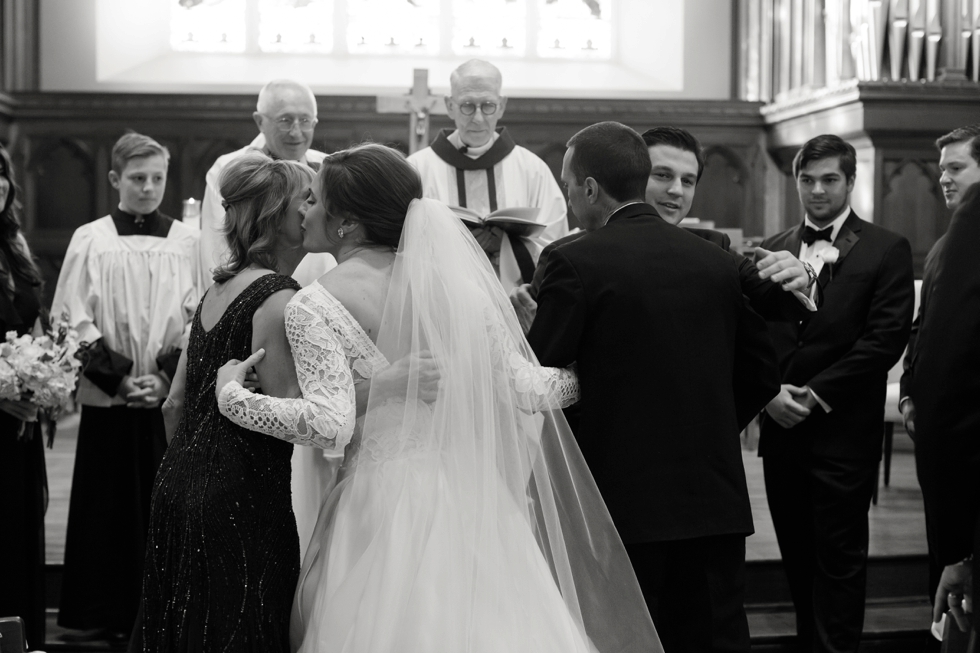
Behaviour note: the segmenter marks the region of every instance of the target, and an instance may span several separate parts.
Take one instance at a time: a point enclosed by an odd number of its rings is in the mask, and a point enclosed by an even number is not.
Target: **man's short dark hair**
[[[610,197],[617,201],[623,201],[643,199],[651,169],[651,164],[646,146],[638,133],[629,127],[618,122],[608,121],[591,125],[575,134],[567,143],[567,147],[575,148],[569,164],[571,170],[580,185],[586,178],[592,177]]]
[[[839,161],[839,166],[848,182],[856,177],[856,153],[854,147],[836,135],[825,134],[816,137],[806,142],[796,155],[793,161],[793,172],[794,178],[798,178],[801,170],[812,162],[821,159],[837,157]]]
[[[671,146],[684,151],[692,152],[696,158],[698,167],[697,180],[699,181],[703,173],[704,165],[703,149],[697,138],[684,129],[668,126],[651,128],[643,133],[642,138],[648,148],[659,145]]]
[[[940,151],[948,145],[961,142],[971,141],[970,153],[971,157],[980,165],[980,123],[975,123],[970,125],[958,128],[939,138],[936,142],[936,147]]]

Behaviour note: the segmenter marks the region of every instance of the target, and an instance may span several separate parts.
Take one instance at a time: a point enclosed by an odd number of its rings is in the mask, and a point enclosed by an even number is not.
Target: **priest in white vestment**
[[[201,248],[203,284],[206,289],[212,282],[211,271],[229,251],[223,233],[225,211],[223,207],[219,181],[222,172],[232,161],[251,151],[260,151],[274,158],[298,161],[317,171],[327,154],[311,148],[317,113],[315,96],[307,85],[290,80],[274,80],[265,85],[259,94],[253,117],[260,133],[248,146],[218,158],[207,174],[201,219]],[[321,500],[332,485],[338,463],[324,458],[321,450],[310,447],[295,447],[292,459],[292,495],[300,541],[301,560],[316,521]],[[306,256],[291,276],[305,287],[337,265],[331,254],[315,253]]]
[[[230,163],[250,151],[260,151],[274,158],[298,161],[318,170],[326,154],[310,148],[316,123],[317,107],[315,97],[308,86],[291,80],[275,80],[268,83],[260,92],[253,117],[260,133],[248,146],[219,157],[207,173],[201,218],[201,254],[205,288],[211,285],[211,270],[219,264],[228,251],[223,232],[225,211],[222,205],[219,181],[222,172]],[[309,254],[299,265],[292,276],[304,287],[337,264],[330,254]]]
[[[455,121],[456,130],[443,130],[429,147],[408,157],[421,175],[424,196],[438,199],[450,205],[468,208],[483,216],[499,209],[515,207],[539,208],[536,220],[547,227],[535,238],[510,237],[497,228],[474,228],[473,234],[494,263],[502,283],[507,290],[529,281],[539,254],[545,245],[567,234],[566,202],[553,174],[544,161],[525,148],[515,145],[505,128],[497,130],[495,126],[504,113],[506,98],[501,95],[502,76],[493,64],[473,59],[458,67],[451,75],[451,95],[445,99],[449,116]]]

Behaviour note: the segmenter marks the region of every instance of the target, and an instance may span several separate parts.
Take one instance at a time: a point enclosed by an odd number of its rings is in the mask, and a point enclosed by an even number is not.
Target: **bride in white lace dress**
[[[338,483],[324,499],[303,566],[293,608],[290,637],[294,650],[324,653],[460,653],[660,651],[660,645],[623,546],[559,409],[578,399],[578,385],[573,371],[539,367],[523,336],[515,314],[482,249],[444,204],[421,198],[421,184],[415,171],[396,151],[377,145],[364,145],[327,157],[312,187],[304,224],[304,248],[334,253],[340,265],[295,295],[286,308],[285,322],[303,394],[299,399],[279,399],[251,393],[240,386],[245,370],[262,354],[222,367],[217,384],[221,413],[237,424],[287,441],[346,453]],[[403,366],[400,384],[366,384],[393,361]],[[437,395],[427,377],[434,363],[440,377]]]

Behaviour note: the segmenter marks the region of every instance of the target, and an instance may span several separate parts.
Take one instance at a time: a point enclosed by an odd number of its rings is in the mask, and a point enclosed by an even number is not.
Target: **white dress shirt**
[[[804,225],[817,230],[831,228],[831,241],[818,240],[809,245],[801,241],[799,256],[800,260],[811,265],[816,275],[819,275],[825,263],[822,253],[832,248],[835,241],[844,223],[851,212],[851,208],[848,203],[838,216],[829,224],[821,228],[814,224],[807,215],[804,219]],[[808,388],[810,393],[818,403],[828,414],[833,409],[817,395],[813,390]]]

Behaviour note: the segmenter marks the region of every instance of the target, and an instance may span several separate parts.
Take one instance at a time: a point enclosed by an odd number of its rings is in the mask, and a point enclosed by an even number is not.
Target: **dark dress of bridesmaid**
[[[27,641],[31,649],[44,647],[45,632],[44,537],[44,514],[46,506],[46,478],[42,435],[36,427],[30,438],[19,434],[22,418],[34,411],[26,402],[0,401],[0,534],[0,616],[20,616],[25,621]],[[7,331],[16,331],[19,336],[30,331],[40,313],[40,274],[32,260],[22,235],[15,205],[15,190],[9,154],[0,146],[0,340]]]

